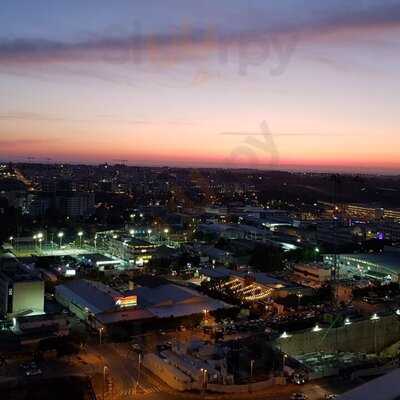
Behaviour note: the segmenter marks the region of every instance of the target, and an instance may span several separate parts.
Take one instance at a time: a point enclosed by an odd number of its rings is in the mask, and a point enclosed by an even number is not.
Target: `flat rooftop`
[[[116,259],[99,253],[93,253],[89,254],[86,254],[78,256],[76,258],[81,261],[86,261],[90,263],[112,263],[114,262],[116,264],[121,263],[121,260]]]
[[[34,269],[30,269],[29,267],[25,265],[20,263],[19,260],[12,256],[5,256],[0,257],[0,275],[3,275],[5,278],[14,282],[25,282],[42,281]]]
[[[74,303],[87,308],[93,313],[95,314],[102,313],[116,308],[116,299],[120,294],[120,293],[107,286],[100,283],[86,280],[75,280],[56,287],[56,293]]]
[[[368,399],[375,400],[398,400],[400,397],[400,387],[398,383],[400,379],[400,370],[398,369],[390,373],[381,377],[364,384],[338,397],[338,400],[364,400]]]
[[[400,251],[385,251],[381,254],[362,253],[360,254],[340,254],[339,257],[343,258],[347,258],[355,261],[355,262],[359,261],[365,263],[369,263],[374,266],[384,268],[395,273],[400,273]]]
[[[144,287],[137,287],[132,293],[137,296],[138,300],[139,306],[146,309],[154,315],[161,318],[177,317],[202,313],[205,309],[209,311],[231,307],[226,303],[213,299],[194,290],[174,284],[165,284],[154,288]]]
[[[138,238],[135,238],[129,235],[123,235],[118,238],[118,240],[121,242],[127,241],[126,242],[129,246],[140,247],[153,247],[157,246],[153,244],[146,240]]]

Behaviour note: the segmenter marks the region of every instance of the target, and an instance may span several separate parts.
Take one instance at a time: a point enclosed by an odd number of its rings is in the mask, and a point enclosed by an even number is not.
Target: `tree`
[[[258,245],[254,250],[250,260],[250,265],[256,268],[262,272],[272,272],[282,270],[283,266],[283,254],[281,250],[275,247],[263,245]]]

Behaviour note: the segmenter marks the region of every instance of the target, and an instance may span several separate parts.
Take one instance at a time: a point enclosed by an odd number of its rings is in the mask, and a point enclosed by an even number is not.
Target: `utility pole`
[[[103,378],[102,395],[102,400],[105,400],[105,393],[106,377],[106,372],[108,371],[108,367],[105,365],[104,364],[103,371]]]
[[[141,370],[142,356],[142,355],[139,351],[138,356],[138,371],[136,384],[134,394],[137,394],[137,390],[139,386]]]
[[[251,360],[250,363],[250,380],[248,389],[249,393],[251,393],[253,376],[254,365],[255,361],[253,360]]]

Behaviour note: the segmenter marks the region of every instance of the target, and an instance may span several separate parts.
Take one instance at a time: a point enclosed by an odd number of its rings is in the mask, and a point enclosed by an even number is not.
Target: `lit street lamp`
[[[303,294],[299,292],[297,293],[298,301],[298,309],[300,307],[300,303],[301,299],[303,296]]]
[[[79,239],[80,243],[80,247],[82,247],[82,243],[83,231],[79,231],[78,234]]]
[[[205,309],[203,311],[204,317],[204,321],[206,325],[207,322],[207,317],[208,311],[209,310]]]
[[[42,250],[42,244],[43,238],[44,236],[42,232],[39,232],[36,236],[39,244],[39,249],[41,253]]]
[[[283,355],[282,364],[282,371],[284,377],[285,374],[285,370],[286,360],[288,357],[288,355],[284,353]]]
[[[370,318],[374,326],[374,352],[376,355],[377,351],[377,330],[376,325],[377,323],[380,319],[379,315],[376,313],[374,313]]]
[[[11,246],[12,247],[13,247],[13,243],[14,237],[12,236],[10,236],[9,239]]]
[[[371,320],[374,321],[376,321],[380,319],[380,318],[377,313],[375,313],[371,316]]]
[[[202,374],[202,387],[203,395],[206,389],[207,376],[208,370],[203,368],[200,369],[202,370],[200,370]]]
[[[290,336],[285,330],[280,337],[282,339],[286,339],[290,338]]]
[[[127,241],[124,241],[123,244],[123,256],[122,256],[125,260],[129,261],[128,252],[128,245]]]
[[[344,325],[346,326],[350,326],[352,323],[348,317],[346,317],[344,321]]]
[[[167,227],[165,230],[164,228],[165,241],[166,240],[168,244],[169,241],[169,236],[168,238],[169,230]]]
[[[319,325],[320,324],[316,324],[314,328],[311,330],[316,333],[317,333],[323,330],[322,329]]]
[[[61,249],[62,243],[62,241],[64,234],[63,232],[59,232],[57,236],[58,236],[59,240],[59,246]]]
[[[99,330],[99,344],[102,345],[102,336],[104,328],[102,327],[100,327]]]

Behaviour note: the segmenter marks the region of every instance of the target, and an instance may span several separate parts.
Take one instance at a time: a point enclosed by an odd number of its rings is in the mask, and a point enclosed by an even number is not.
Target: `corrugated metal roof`
[[[83,308],[87,308],[91,313],[96,314],[104,312],[115,308],[115,298],[119,293],[97,282],[92,282],[85,280],[75,280],[63,285],[61,285],[56,287],[56,293],[60,294],[63,297]]]
[[[371,381],[348,392],[338,397],[338,400],[364,400],[368,399],[375,400],[396,400],[400,399],[400,386],[398,383],[400,380],[400,368],[390,373],[381,377]]]

